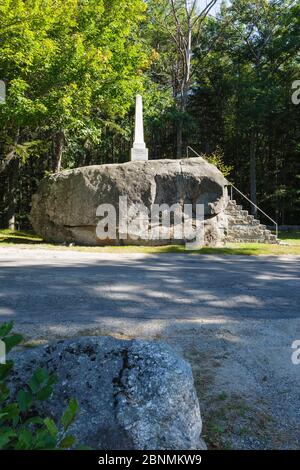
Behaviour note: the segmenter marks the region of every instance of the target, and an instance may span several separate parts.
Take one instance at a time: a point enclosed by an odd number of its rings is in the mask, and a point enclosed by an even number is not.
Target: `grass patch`
[[[208,446],[208,449],[227,449],[248,448],[255,439],[259,440],[263,449],[265,446],[270,447],[270,440],[272,440],[274,421],[272,417],[265,411],[260,403],[254,403],[248,404],[243,397],[237,394],[227,395],[224,391],[225,400],[218,401],[211,398],[212,404],[210,404],[203,414],[203,437]]]
[[[287,231],[285,232],[280,232],[279,237],[281,240],[289,244],[290,245],[300,245],[300,231],[296,231],[290,232],[291,231]]]
[[[62,245],[45,243],[43,240],[32,232],[22,231],[0,230],[0,246],[18,246],[18,248],[38,248],[64,251],[69,250],[84,252],[109,253],[144,253],[148,254],[167,253],[189,253],[183,246],[174,245],[160,246],[107,246],[103,247],[79,246],[73,246],[71,247]],[[295,232],[289,232],[281,233],[280,238],[289,245],[275,245],[256,243],[230,243],[223,247],[217,248],[205,247],[199,250],[191,251],[190,253],[207,254],[232,255],[300,255],[300,231]]]
[[[0,244],[42,244],[43,240],[33,232],[27,231],[15,231],[7,229],[1,229],[0,232]]]

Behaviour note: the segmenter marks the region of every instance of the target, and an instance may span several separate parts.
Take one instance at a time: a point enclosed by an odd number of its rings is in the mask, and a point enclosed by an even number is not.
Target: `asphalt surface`
[[[197,390],[207,428],[204,432],[210,447],[255,448],[300,448],[300,365],[294,365],[291,360],[293,341],[300,340],[300,257],[267,257],[217,256],[189,254],[102,254],[34,249],[0,248],[0,322],[15,319],[15,330],[22,332],[28,340],[43,342],[70,336],[109,334],[119,337],[147,337],[168,342],[192,363]]]

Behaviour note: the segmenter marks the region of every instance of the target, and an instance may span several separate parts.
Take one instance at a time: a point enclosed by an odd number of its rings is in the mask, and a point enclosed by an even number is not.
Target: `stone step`
[[[275,242],[270,242],[268,241],[264,238],[247,238],[227,237],[226,242],[229,243],[262,243],[260,244],[267,243],[271,243],[273,244]]]
[[[226,240],[227,242],[236,243],[259,243],[274,244],[278,244],[279,242],[277,238],[275,236],[271,238],[263,236],[259,237],[251,236],[242,236],[241,234],[231,235],[227,235]]]
[[[232,218],[230,222],[232,226],[233,225],[246,225],[251,226],[251,222],[250,222],[245,218],[241,218],[235,217],[233,218]]]
[[[230,208],[229,210],[227,207],[226,212],[227,214],[231,216],[238,216],[240,213],[241,212],[235,209]]]
[[[248,216],[249,214],[250,213],[246,210],[241,210],[240,212],[242,216]]]
[[[229,229],[227,233],[229,237],[230,236],[233,236],[241,238],[268,238],[271,236],[269,235],[266,237],[265,233],[262,231],[243,230],[239,228],[235,228],[233,229]]]
[[[250,224],[253,226],[260,226],[260,221],[256,219],[253,219],[252,223]]]
[[[228,229],[226,239],[227,242],[254,243],[267,243],[274,244],[279,242],[276,236],[268,229],[266,225],[260,223],[260,220],[256,219],[254,215],[250,214],[249,211],[243,209],[242,206],[237,204],[235,200],[231,200],[228,204],[227,210],[226,210],[228,218]]]

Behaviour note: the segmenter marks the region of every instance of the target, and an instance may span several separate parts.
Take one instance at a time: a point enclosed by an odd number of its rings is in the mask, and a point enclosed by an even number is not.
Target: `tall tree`
[[[248,126],[250,177],[250,193],[252,202],[257,205],[257,161],[263,137],[260,131],[262,122],[268,112],[270,101],[274,97],[272,90],[268,90],[268,84],[272,82],[273,74],[278,66],[282,66],[289,55],[290,45],[283,41],[281,45],[282,49],[278,49],[278,43],[282,35],[286,35],[287,19],[290,15],[290,8],[296,2],[292,0],[251,0],[233,0],[230,7],[225,12],[224,19],[228,18],[232,33],[241,44],[239,57],[241,65],[248,63],[248,88],[249,100],[247,110],[249,118]],[[256,206],[252,206],[253,214],[257,214]],[[277,45],[277,55],[273,56]]]
[[[62,165],[66,166],[81,162],[78,153],[85,158],[89,148],[95,148],[99,144],[107,126],[111,126],[128,112],[134,99],[134,95],[143,88],[144,78],[142,72],[149,64],[148,49],[139,36],[139,26],[144,17],[146,6],[142,0],[0,0],[0,72],[7,85],[7,101],[0,108],[0,171],[6,171],[7,181],[11,181],[7,206],[13,209],[15,199],[17,178],[10,178],[9,173],[17,174],[14,161],[21,162],[33,155],[45,156],[46,162],[45,169],[59,171]]]
[[[150,10],[159,27],[167,32],[173,44],[173,57],[171,73],[172,73],[173,96],[177,104],[178,111],[177,128],[177,158],[183,157],[183,122],[186,117],[189,93],[191,88],[193,77],[193,49],[199,45],[200,33],[207,17],[212,9],[216,4],[218,0],[169,0],[149,1]]]
[[[209,48],[210,39],[202,38],[202,43],[207,46],[197,51],[195,56],[197,77],[191,112],[198,122],[200,145],[204,150],[208,142],[213,149],[217,144],[224,149],[227,162],[235,165],[235,181],[252,200],[267,209],[282,222],[293,212],[297,211],[297,204],[294,197],[297,183],[293,174],[291,165],[298,167],[299,148],[296,143],[299,133],[299,127],[296,123],[299,118],[299,109],[291,104],[291,82],[299,73],[298,53],[299,49],[299,2],[272,2],[235,0],[228,7],[224,7],[218,20],[210,22],[210,28],[206,28],[205,35],[218,38],[218,29],[223,29],[222,41],[215,41],[213,49]],[[286,185],[289,178],[289,189]]]

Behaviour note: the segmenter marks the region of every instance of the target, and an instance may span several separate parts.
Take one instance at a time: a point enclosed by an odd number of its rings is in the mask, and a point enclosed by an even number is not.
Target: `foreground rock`
[[[154,240],[148,233],[149,223],[147,216],[136,231],[134,220],[134,211],[130,216],[130,210],[137,204],[142,204],[150,211],[153,204],[166,204],[170,207],[174,204],[192,204],[194,210],[197,204],[204,204],[205,214],[205,244],[210,245],[217,245],[222,243],[225,237],[226,218],[225,209],[228,202],[225,189],[227,183],[221,172],[202,158],[192,158],[180,160],[162,160],[93,166],[74,169],[52,175],[43,181],[37,193],[33,198],[31,221],[34,229],[45,241],[61,243],[65,242],[91,245],[104,244],[144,244],[184,243],[184,238],[178,239],[174,233],[174,227],[170,227],[167,240]],[[130,227],[127,239],[123,240],[121,229],[117,225],[117,238],[108,237],[105,242],[97,237],[96,228],[99,218],[95,215],[99,204],[112,204],[117,212],[117,223],[119,219],[119,196],[126,196],[129,212],[128,218]]]
[[[79,403],[79,415],[69,431],[82,443],[96,449],[119,449],[162,450],[201,449],[205,447],[200,437],[202,426],[199,405],[194,386],[191,368],[187,362],[175,354],[168,346],[161,343],[138,340],[128,341],[117,340],[110,337],[90,337],[67,341],[62,341],[43,347],[15,354],[15,366],[11,388],[15,390],[28,381],[33,371],[38,367],[44,367],[57,374],[58,378],[53,397],[47,402],[43,403],[42,412],[51,416],[58,421],[70,398],[75,397]]]

